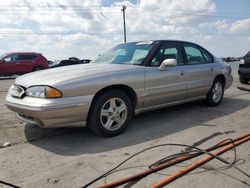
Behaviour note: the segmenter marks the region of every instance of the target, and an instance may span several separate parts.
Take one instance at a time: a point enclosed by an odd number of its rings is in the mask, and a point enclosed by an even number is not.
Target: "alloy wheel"
[[[126,120],[128,114],[128,110],[126,104],[122,99],[118,98],[110,98],[102,107],[101,109],[100,118],[101,123],[104,128],[110,131],[113,131],[118,129],[123,125]]]
[[[213,87],[212,92],[212,98],[215,103],[218,103],[221,99],[223,94],[222,83],[218,82],[216,82]]]

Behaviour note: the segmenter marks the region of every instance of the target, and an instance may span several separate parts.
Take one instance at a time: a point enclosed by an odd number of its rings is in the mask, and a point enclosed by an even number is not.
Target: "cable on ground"
[[[234,166],[234,165],[236,161],[236,151],[234,143],[237,140],[250,136],[249,134],[248,134],[239,138],[234,140],[230,139],[223,140],[223,141],[217,144],[206,150],[205,150],[195,147],[189,145],[181,144],[162,144],[149,147],[142,150],[129,157],[113,168],[90,182],[83,186],[83,188],[85,188],[91,185],[101,179],[111,174],[118,168],[125,163],[136,156],[144,152],[154,148],[166,146],[171,146],[186,147],[192,150],[188,151],[177,153],[174,154],[163,158],[157,161],[150,165],[149,166],[150,169],[171,161],[176,159],[177,158],[183,157],[187,158],[186,160],[193,158],[202,154],[206,154],[230,166],[231,167],[232,166],[236,169],[238,170],[245,175],[249,177],[249,174],[248,174],[237,167]],[[228,161],[209,152],[210,151],[229,144],[233,144],[234,156],[233,162],[228,162]],[[129,181],[140,179],[150,174],[146,174],[144,175],[134,179],[130,178],[131,180]],[[99,187],[109,187],[104,185],[102,186]],[[175,164],[177,163],[172,163]]]

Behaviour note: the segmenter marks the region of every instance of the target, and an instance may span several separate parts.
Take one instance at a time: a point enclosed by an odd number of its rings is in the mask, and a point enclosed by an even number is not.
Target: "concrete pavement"
[[[205,148],[215,144],[220,141],[227,138],[234,138],[250,132],[250,92],[239,90],[236,86],[240,86],[237,76],[237,63],[232,63],[234,79],[232,87],[225,92],[224,100],[220,106],[213,108],[205,106],[199,101],[155,111],[145,113],[135,117],[125,132],[121,135],[111,138],[101,138],[94,135],[85,128],[43,129],[35,126],[22,123],[15,119],[15,115],[4,106],[4,99],[7,89],[12,83],[14,79],[0,79],[0,145],[8,141],[13,145],[5,148],[0,148],[0,180],[7,181],[22,187],[80,187],[115,166],[120,162],[135,153],[145,148],[159,144],[168,143],[174,143],[194,145],[198,147]],[[213,160],[190,174],[181,178],[166,187],[179,188],[185,187],[192,188],[198,187],[207,188],[215,187],[226,188],[242,188],[249,187],[250,180],[233,168],[226,168],[226,165],[218,161]],[[171,147],[160,147],[144,153],[133,159],[120,168],[124,169],[109,176],[94,185],[99,185],[132,174],[147,168],[148,165],[164,156],[183,150],[183,148]],[[136,183],[133,187],[149,187],[169,174],[174,172],[191,163],[191,161],[187,161],[186,163],[180,164],[152,175]],[[250,174],[250,142],[237,147],[237,158],[241,159],[237,164],[238,167]],[[231,161],[233,157],[233,152],[229,152],[221,156]],[[0,187],[4,187],[0,183]]]

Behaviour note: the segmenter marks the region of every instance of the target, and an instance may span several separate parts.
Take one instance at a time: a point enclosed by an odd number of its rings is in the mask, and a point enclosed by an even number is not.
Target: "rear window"
[[[207,63],[213,63],[213,58],[208,52],[201,48],[200,49],[201,51],[204,56]]]
[[[184,50],[185,50],[188,62],[188,64],[201,64],[206,63],[206,62],[200,50],[196,45],[190,44],[185,44],[184,46]]]

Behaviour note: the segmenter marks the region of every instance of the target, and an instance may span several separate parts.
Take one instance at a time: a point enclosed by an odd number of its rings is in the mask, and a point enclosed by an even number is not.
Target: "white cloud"
[[[141,0],[134,4],[129,1],[124,1],[116,2],[107,7],[102,7],[102,0],[58,0],[54,1],[46,0],[41,1],[33,0],[11,0],[7,1],[0,1],[0,5],[3,9],[0,13],[0,38],[5,40],[5,44],[0,44],[0,52],[3,53],[7,51],[26,51],[30,50],[44,53],[49,59],[63,58],[74,56],[93,58],[102,51],[110,47],[115,44],[123,42],[123,29],[121,5],[126,4],[128,8],[126,10],[127,36],[128,41],[159,39],[181,39],[196,42],[214,50],[220,50],[221,43],[231,46],[228,41],[236,41],[236,37],[230,40],[225,37],[220,38],[220,35],[227,34],[232,34],[250,31],[250,19],[238,20],[231,22],[225,19],[217,18],[209,19],[204,15],[213,15],[216,11],[216,4],[211,0],[180,0],[176,1],[170,0]],[[18,34],[7,34],[9,33],[20,33]],[[246,41],[250,39],[245,37]],[[243,45],[243,49],[247,45]],[[237,50],[243,50],[238,48]]]
[[[219,32],[225,32],[229,29],[230,25],[228,24],[226,20],[219,20],[215,22],[215,26]]]
[[[250,45],[250,37],[248,37],[247,40]]]
[[[230,32],[233,33],[238,33],[247,32],[250,36],[250,18],[247,19],[239,20],[235,22],[231,25]]]

